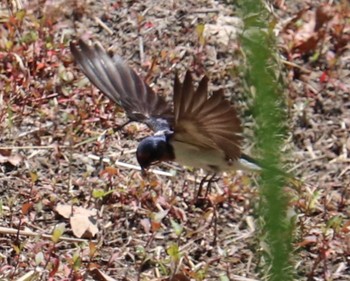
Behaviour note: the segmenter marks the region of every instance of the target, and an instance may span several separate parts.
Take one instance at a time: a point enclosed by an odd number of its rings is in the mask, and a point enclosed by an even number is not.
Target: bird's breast
[[[195,168],[201,168],[208,171],[214,172],[218,172],[238,170],[257,171],[261,171],[261,167],[254,163],[243,157],[233,161],[227,159],[226,155],[222,150],[210,149],[205,149],[191,144],[170,139],[169,142],[172,146],[175,159],[174,160],[180,164],[187,166]]]
[[[225,155],[223,151],[212,149],[206,149],[187,143],[172,140],[171,144],[173,148],[175,159],[175,161],[183,165],[192,167],[196,168],[200,168],[214,172],[218,172],[232,169],[232,163],[228,163],[226,160]]]

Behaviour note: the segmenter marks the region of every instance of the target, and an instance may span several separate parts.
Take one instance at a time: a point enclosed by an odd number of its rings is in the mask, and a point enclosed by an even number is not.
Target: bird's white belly
[[[197,168],[201,168],[215,172],[221,171],[225,171],[229,170],[234,169],[234,165],[231,165],[226,161],[224,153],[220,151],[212,149],[211,150],[205,149],[201,150],[201,149],[197,147],[183,142],[173,141],[172,144],[174,148],[175,156],[177,162],[183,165],[192,167]]]
[[[205,170],[214,172],[236,170],[261,171],[261,167],[254,163],[250,162],[245,159],[241,158],[234,161],[227,161],[226,157],[223,151],[211,149],[212,150],[198,148],[198,147],[187,143],[175,141],[170,141],[174,149],[176,162],[186,166],[205,169]]]

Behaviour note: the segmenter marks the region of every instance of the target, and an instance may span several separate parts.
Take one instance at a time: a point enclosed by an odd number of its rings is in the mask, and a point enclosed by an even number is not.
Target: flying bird
[[[183,82],[175,75],[173,90],[173,106],[166,101],[164,97],[157,95],[121,57],[116,55],[110,56],[99,44],[89,45],[80,39],[77,44],[70,43],[71,52],[75,60],[83,72],[88,78],[103,94],[123,108],[129,120],[143,123],[153,130],[154,134],[145,138],[139,143],[136,153],[137,160],[143,172],[152,165],[165,161],[174,161],[186,166],[203,169],[212,173],[234,170],[253,170],[258,171],[262,169],[256,162],[241,151],[242,135],[241,123],[231,103],[225,98],[222,90],[215,91],[209,96],[208,89],[209,78],[205,75],[200,81],[197,88],[194,87],[193,79],[190,71],[186,72]]]

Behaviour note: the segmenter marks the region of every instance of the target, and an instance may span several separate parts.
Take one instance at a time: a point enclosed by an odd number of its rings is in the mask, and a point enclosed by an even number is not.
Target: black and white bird
[[[143,170],[162,161],[175,161],[183,165],[202,169],[214,173],[233,170],[253,170],[258,171],[262,168],[250,158],[242,153],[241,149],[242,135],[241,123],[234,109],[221,90],[214,92],[208,97],[208,77],[204,76],[200,81],[197,88],[194,88],[191,72],[187,71],[182,84],[175,74],[173,93],[173,107],[162,96],[158,95],[142,80],[138,74],[117,55],[111,56],[98,44],[90,46],[80,39],[77,44],[70,44],[71,51],[75,60],[89,80],[105,95],[124,109],[129,120],[144,123],[154,131],[154,135],[144,138],[138,145],[136,155],[139,164]]]

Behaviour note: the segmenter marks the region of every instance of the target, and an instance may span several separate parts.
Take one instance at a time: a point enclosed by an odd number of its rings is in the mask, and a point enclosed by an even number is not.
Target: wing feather
[[[207,149],[217,149],[223,151],[228,159],[234,160],[239,158],[241,154],[241,126],[240,121],[234,109],[231,105],[225,98],[222,91],[215,91],[208,99],[208,79],[206,76],[202,78],[196,90],[193,89],[192,74],[188,71],[185,76],[183,84],[180,83],[178,77],[175,77],[174,94],[174,111],[175,115],[174,126],[174,139],[177,141],[185,142]]]
[[[155,131],[169,129],[173,121],[173,113],[170,106],[163,97],[156,94],[140,77],[135,71],[131,68],[118,56],[111,57],[107,53],[98,43],[90,46],[80,39],[77,45],[73,44],[70,45],[72,54],[78,64],[84,73],[93,84],[105,95],[124,109],[128,118],[134,121],[142,122],[146,124]]]

